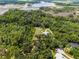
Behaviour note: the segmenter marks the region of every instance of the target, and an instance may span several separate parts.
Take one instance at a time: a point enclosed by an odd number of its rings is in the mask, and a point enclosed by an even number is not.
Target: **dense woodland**
[[[75,20],[67,17],[53,17],[52,15],[43,13],[41,10],[33,11],[27,11],[13,10],[9,10],[9,11],[5,13],[6,14],[0,16],[0,59],[55,59],[54,54],[55,52],[55,48],[63,48],[68,47],[66,46],[70,43],[68,42],[75,42],[79,43],[79,20]],[[36,36],[38,40],[36,41],[33,40],[33,38],[35,31],[35,27],[43,28],[44,29],[48,28],[52,31],[53,35],[50,35],[50,34],[47,36],[41,34],[37,35]],[[79,47],[75,48],[72,48],[70,54],[74,56],[75,59],[79,59]],[[35,49],[32,48],[35,46]],[[54,50],[53,51],[53,52],[50,51]]]

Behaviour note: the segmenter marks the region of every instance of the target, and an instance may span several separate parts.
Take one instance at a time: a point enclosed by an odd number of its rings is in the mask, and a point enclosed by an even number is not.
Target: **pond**
[[[79,45],[79,43],[76,43],[72,42],[70,43],[71,47],[78,47]]]

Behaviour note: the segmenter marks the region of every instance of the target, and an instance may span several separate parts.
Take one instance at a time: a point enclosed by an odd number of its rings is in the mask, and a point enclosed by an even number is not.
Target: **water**
[[[27,2],[38,2],[43,1],[48,2],[59,1],[63,2],[64,1],[71,1],[76,3],[77,2],[78,4],[79,0],[0,0],[0,3],[14,3]]]
[[[72,43],[74,42],[70,43],[70,44],[74,49],[74,47],[78,47],[79,45],[78,43]]]

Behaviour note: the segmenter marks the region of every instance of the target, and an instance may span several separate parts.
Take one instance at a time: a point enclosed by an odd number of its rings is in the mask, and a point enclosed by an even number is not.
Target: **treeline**
[[[63,17],[54,17],[48,14],[43,13],[41,10],[35,11],[27,11],[13,10],[9,10],[8,12],[1,16],[0,17],[0,58],[5,59],[12,59],[10,58],[17,59],[54,59],[54,55],[53,57],[51,50],[55,50],[53,49],[60,47],[62,48],[66,46],[66,44],[68,44],[70,42],[79,42],[79,25],[78,27],[79,23],[77,22],[76,24],[75,20],[73,21],[74,20],[69,18]],[[52,32],[55,35],[53,36],[49,34],[48,36],[43,35],[39,35],[35,36],[38,38],[38,41],[33,41],[32,38],[33,40],[33,36],[35,32],[35,27],[40,27],[46,29],[44,28],[49,28]],[[33,47],[35,46],[35,48],[33,51]]]
[[[40,10],[43,10],[49,12],[49,11],[56,14],[57,13],[63,13],[68,12],[66,13],[70,12],[69,13],[71,12],[73,14],[76,9],[77,8],[73,7],[65,6],[66,7],[58,8],[53,7],[55,8],[43,7],[41,7]]]

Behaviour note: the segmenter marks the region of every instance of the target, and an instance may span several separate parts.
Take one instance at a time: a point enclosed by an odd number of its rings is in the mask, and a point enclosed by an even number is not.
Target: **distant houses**
[[[32,7],[40,8],[41,7],[56,7],[55,3],[51,3],[42,1],[39,3],[32,4]]]
[[[54,3],[47,2],[41,1],[38,3],[31,4],[27,3],[24,5],[24,9],[28,10],[27,9],[29,10],[30,9],[34,10],[32,9],[36,10],[42,7],[56,7],[56,4]]]
[[[11,9],[15,9],[26,10],[38,10],[42,7],[56,7],[56,4],[54,3],[41,1],[38,3],[32,3],[20,4],[10,4],[0,5],[0,10],[1,14],[0,12],[1,15],[5,13],[6,11],[4,13],[4,10],[7,9],[7,10]],[[2,12],[2,10],[3,10],[3,11]],[[5,9],[4,9],[4,8],[5,8]]]

